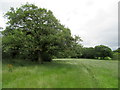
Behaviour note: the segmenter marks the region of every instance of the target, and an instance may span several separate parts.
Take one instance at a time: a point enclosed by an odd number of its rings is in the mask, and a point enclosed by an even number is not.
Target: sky
[[[62,24],[69,28],[71,31],[72,35],[79,35],[83,41],[83,42],[80,43],[85,47],[93,47],[97,45],[105,45],[109,47],[113,50],[117,49],[118,47],[118,1],[120,0],[0,0],[0,27],[6,28],[6,21],[7,21],[3,16],[8,10],[9,12],[10,7],[15,7],[13,8],[19,7],[27,2],[31,4],[35,4],[37,6],[41,8],[45,8],[52,11],[55,16],[60,22]]]

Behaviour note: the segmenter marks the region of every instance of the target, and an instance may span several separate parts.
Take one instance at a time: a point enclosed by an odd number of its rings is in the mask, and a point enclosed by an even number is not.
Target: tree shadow
[[[25,66],[29,67],[34,66],[32,67],[37,66],[46,67],[51,68],[53,68],[56,67],[54,68],[59,67],[73,67],[77,65],[71,63],[76,61],[74,60],[54,60],[50,62],[44,62],[43,64],[39,64],[39,63],[34,61],[34,62],[29,60],[17,59],[5,59],[7,60],[3,60],[2,63],[3,65],[7,65],[10,64],[16,67],[27,67]]]

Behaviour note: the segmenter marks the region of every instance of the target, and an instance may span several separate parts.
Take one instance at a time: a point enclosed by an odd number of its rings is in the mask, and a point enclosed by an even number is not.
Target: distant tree
[[[117,49],[112,52],[116,52],[120,53],[120,48]]]
[[[119,48],[113,51],[113,58],[112,59],[116,60],[120,60],[120,48]]]
[[[107,46],[101,45],[97,45],[99,46],[95,46],[95,53],[96,57],[101,57],[103,59],[106,57],[112,57],[112,50]]]
[[[95,58],[95,49],[93,47],[89,47],[89,48],[84,47],[82,53],[82,57],[85,58],[92,58],[90,59]]]
[[[51,57],[56,54],[60,51],[64,51],[65,48],[71,47],[72,41],[75,40],[71,35],[70,29],[67,28],[58,21],[50,10],[47,10],[43,8],[39,8],[33,4],[28,4],[23,5],[19,8],[16,9],[12,8],[7,12],[5,16],[8,18],[8,22],[7,23],[8,25],[4,31],[2,32],[3,36],[3,52],[9,53],[14,55],[15,56],[14,54],[19,55],[21,55],[31,59],[31,58],[36,59],[41,63],[46,60],[50,60],[51,62]]]
[[[113,58],[111,59],[116,60],[120,60],[120,53],[117,52],[113,52]]]

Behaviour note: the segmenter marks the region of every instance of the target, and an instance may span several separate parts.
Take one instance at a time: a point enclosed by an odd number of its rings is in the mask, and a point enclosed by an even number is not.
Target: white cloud
[[[118,39],[117,41],[118,35],[118,13],[117,11],[118,7],[118,0],[23,0],[1,0],[0,3],[0,23],[2,23],[1,26],[5,27],[5,22],[2,16],[2,13],[4,13],[9,10],[10,7],[18,7],[22,4],[24,4],[27,2],[32,3],[40,7],[50,9],[54,14],[61,22],[63,24],[71,29],[72,34],[76,34],[81,36],[84,42],[83,41],[84,46],[94,46],[100,44],[108,45],[109,46],[113,49],[116,49],[117,47]]]

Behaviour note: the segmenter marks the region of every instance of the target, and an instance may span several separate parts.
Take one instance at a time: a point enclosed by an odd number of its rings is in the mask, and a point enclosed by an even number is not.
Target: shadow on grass
[[[39,66],[48,68],[52,68],[56,67],[54,68],[59,67],[57,68],[62,67],[73,67],[77,66],[71,63],[76,62],[76,60],[54,60],[50,62],[44,62],[44,64],[39,64],[38,62],[34,62],[29,60],[17,59],[6,59],[2,61],[2,64],[5,65],[11,64],[16,67],[25,67],[23,66],[27,67],[25,66],[29,67],[34,66]]]

